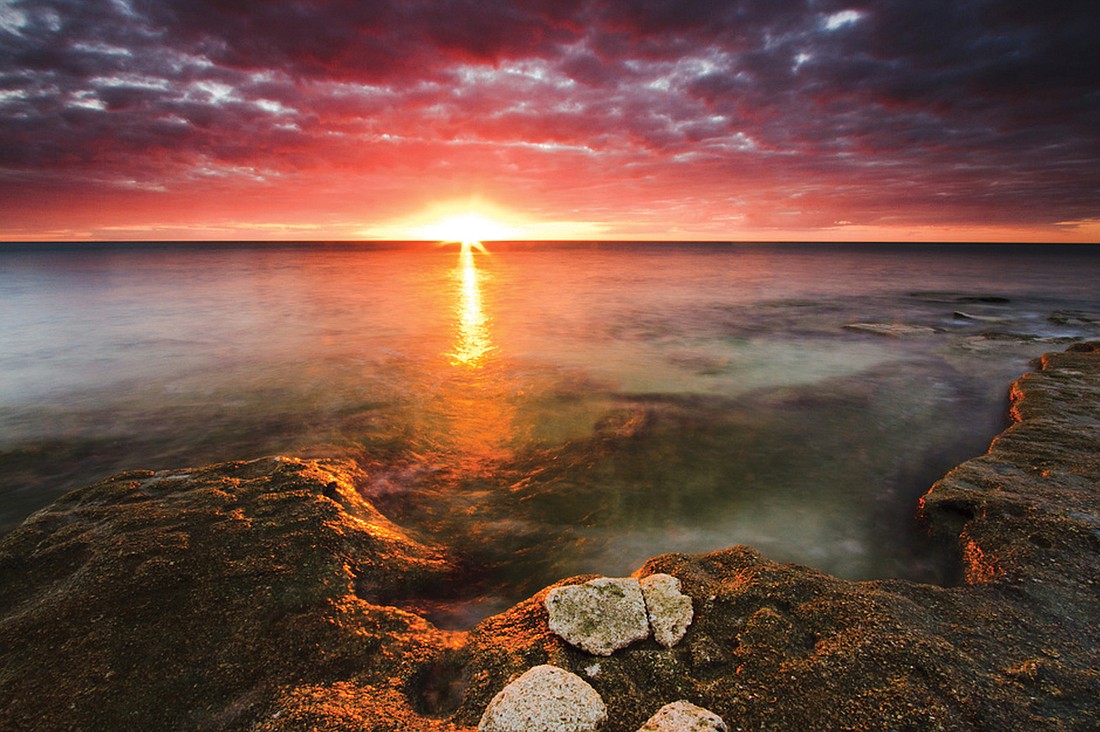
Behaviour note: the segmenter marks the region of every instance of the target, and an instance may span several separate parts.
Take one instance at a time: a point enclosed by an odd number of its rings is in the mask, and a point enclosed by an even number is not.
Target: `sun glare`
[[[480,249],[476,244],[501,241],[593,240],[606,235],[608,231],[601,225],[584,221],[539,221],[483,198],[474,196],[466,199],[436,202],[409,216],[381,222],[358,232],[362,238],[398,241],[432,241],[444,244],[456,243]]]
[[[480,248],[481,242],[508,239],[513,233],[512,229],[504,223],[477,212],[467,212],[449,216],[424,227],[420,230],[424,238],[446,242],[459,242],[465,247],[474,246]]]

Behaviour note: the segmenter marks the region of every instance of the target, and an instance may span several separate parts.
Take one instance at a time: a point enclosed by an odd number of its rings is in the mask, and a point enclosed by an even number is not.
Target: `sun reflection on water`
[[[454,364],[476,369],[483,367],[487,356],[495,349],[490,338],[489,323],[482,304],[480,274],[477,269],[473,253],[473,242],[463,242],[456,274],[459,287],[459,298],[456,307],[457,313],[458,335],[454,351],[450,354]]]
[[[514,425],[515,409],[511,381],[500,361],[491,333],[492,320],[483,297],[485,274],[478,269],[474,250],[486,252],[478,242],[462,242],[458,265],[452,273],[454,299],[454,339],[451,351],[447,355],[452,368],[436,395],[443,413],[446,435],[443,439],[459,473],[468,476],[491,472],[500,462],[511,458],[516,435]]]

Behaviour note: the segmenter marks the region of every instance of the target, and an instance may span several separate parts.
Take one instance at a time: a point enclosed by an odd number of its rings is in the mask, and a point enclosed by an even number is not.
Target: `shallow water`
[[[153,246],[0,248],[0,298],[5,305],[0,347],[0,526],[5,530],[67,489],[124,469],[176,467],[276,453],[355,457],[370,477],[362,489],[380,508],[423,540],[446,546],[463,566],[462,581],[434,598],[409,599],[444,624],[463,626],[564,576],[585,572],[624,575],[652,554],[752,544],[773,559],[802,562],[848,578],[946,579],[914,518],[915,501],[946,469],[983,450],[1004,424],[1007,386],[1039,354],[1100,333],[1100,254],[1095,247],[692,245],[493,246],[490,254],[427,246]],[[856,322],[920,327],[898,338],[847,327]]]

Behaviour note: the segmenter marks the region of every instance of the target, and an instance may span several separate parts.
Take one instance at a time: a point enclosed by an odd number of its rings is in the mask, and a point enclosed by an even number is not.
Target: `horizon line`
[[[484,245],[638,244],[780,245],[881,245],[885,244],[932,245],[1020,245],[1085,247],[1099,245],[1100,241],[1071,241],[1035,240],[885,239],[878,240],[860,239],[845,240],[825,239],[641,239],[619,238],[580,238],[576,239],[491,239],[479,240]],[[13,246],[59,245],[66,246],[175,244],[182,245],[231,245],[254,244],[262,245],[341,244],[361,245],[384,244],[419,245],[442,247],[460,245],[459,241],[422,239],[321,238],[313,239],[219,239],[148,238],[143,239],[0,239],[0,247]]]

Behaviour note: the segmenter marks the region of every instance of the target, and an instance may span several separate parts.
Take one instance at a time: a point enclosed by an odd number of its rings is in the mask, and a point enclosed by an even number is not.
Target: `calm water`
[[[984,450],[1004,424],[1007,386],[1038,355],[1081,338],[1100,338],[1100,252],[1096,247],[603,245],[496,248],[489,254],[426,246],[169,246],[77,248],[0,245],[0,529],[5,531],[65,490],[129,468],[172,468],[273,454],[354,457],[370,475],[363,490],[382,510],[422,539],[446,546],[465,569],[444,597],[416,600],[444,624],[466,624],[565,576],[583,572],[628,574],[651,554],[752,544],[771,558],[802,562],[846,577],[944,579],[914,520],[915,501],[947,468]],[[899,338],[846,327],[857,322],[915,327]]]

